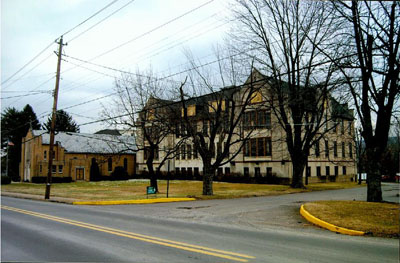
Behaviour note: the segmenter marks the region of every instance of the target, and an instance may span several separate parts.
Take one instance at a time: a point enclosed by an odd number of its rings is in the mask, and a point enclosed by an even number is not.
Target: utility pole
[[[52,119],[50,131],[50,142],[49,151],[48,172],[46,184],[45,199],[49,199],[50,197],[50,189],[52,180],[51,175],[52,177],[53,153],[54,144],[55,130],[56,117],[57,105],[59,86],[60,76],[61,61],[62,53],[63,40],[63,36],[61,36],[59,43],[58,41],[59,46],[57,68],[56,79],[54,95],[54,99],[52,113]]]

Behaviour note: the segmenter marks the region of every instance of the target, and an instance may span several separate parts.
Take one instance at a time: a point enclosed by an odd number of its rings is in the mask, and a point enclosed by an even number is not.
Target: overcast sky
[[[54,90],[57,59],[55,52],[59,47],[54,41],[64,34],[64,40],[68,45],[63,47],[63,53],[68,56],[121,70],[135,72],[137,68],[144,70],[151,66],[155,72],[166,75],[181,71],[186,60],[182,49],[189,49],[198,57],[206,61],[212,53],[212,46],[222,41],[228,29],[227,17],[229,13],[226,0],[116,0],[1,0],[1,111],[8,107],[14,107],[20,110],[28,103],[32,106],[41,123],[46,122],[52,107],[52,97],[50,92]],[[119,77],[120,73],[89,64],[84,64],[74,59],[66,57],[61,66],[61,78],[58,108],[63,109],[67,107],[74,106],[65,110],[71,114],[78,124],[84,124],[101,118],[100,113],[102,106],[109,104],[109,97],[87,103],[88,101],[111,94],[115,77]],[[99,124],[81,126],[81,132],[93,132],[106,127]],[[33,59],[39,52],[43,52],[27,66],[17,73],[22,67]],[[108,7],[93,17],[89,18],[108,4]]]

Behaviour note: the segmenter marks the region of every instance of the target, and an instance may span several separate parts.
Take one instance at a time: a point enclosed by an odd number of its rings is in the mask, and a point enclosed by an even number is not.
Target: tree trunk
[[[152,159],[150,155],[146,162],[149,173],[150,181],[150,186],[155,188],[156,192],[157,194],[158,192],[158,186],[157,179],[157,175],[154,170],[153,165],[153,157]]]
[[[381,160],[380,156],[382,156],[376,151],[378,150],[367,150],[367,160],[366,164],[367,182],[367,202],[380,202],[382,201],[381,178],[381,174],[380,172],[381,170],[379,166]]]
[[[203,176],[203,195],[213,195],[213,185],[214,169],[212,169],[210,165],[204,165]]]
[[[302,161],[301,157],[299,157],[299,155],[295,154],[297,155],[292,156],[292,160],[293,170],[292,168],[293,173],[291,187],[294,188],[305,188],[302,180],[304,168],[305,166],[305,161]]]

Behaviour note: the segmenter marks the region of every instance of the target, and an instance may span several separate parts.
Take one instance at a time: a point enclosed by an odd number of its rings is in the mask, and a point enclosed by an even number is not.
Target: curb
[[[300,212],[301,215],[308,221],[323,228],[327,229],[333,232],[349,235],[356,236],[360,236],[365,235],[365,232],[354,230],[348,229],[341,227],[336,226],[319,219],[312,215],[307,211],[305,210],[304,205],[301,205]]]
[[[197,199],[193,198],[157,198],[155,199],[146,199],[134,200],[130,200],[100,201],[80,201],[72,202],[73,205],[116,205],[135,204],[145,204],[162,203],[175,202],[190,201],[194,201]]]

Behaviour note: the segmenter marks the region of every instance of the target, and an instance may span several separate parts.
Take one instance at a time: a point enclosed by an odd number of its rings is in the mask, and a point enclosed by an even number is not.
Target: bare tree
[[[103,115],[108,119],[108,123],[117,127],[122,127],[133,136],[135,136],[136,140],[137,149],[143,156],[143,160],[147,167],[148,174],[150,178],[150,185],[158,191],[157,179],[161,169],[167,160],[173,158],[179,145],[168,143],[168,138],[173,132],[171,124],[171,116],[167,114],[165,105],[172,102],[165,98],[165,83],[155,76],[151,70],[142,75],[139,71],[134,74],[123,74],[121,78],[116,80],[114,88],[117,94],[113,100],[114,108],[104,107],[103,111]]]
[[[279,0],[275,1],[263,0],[236,0],[237,4],[233,10],[239,24],[232,32],[232,38],[236,47],[246,51],[247,56],[255,59],[256,65],[264,75],[269,76],[265,80],[269,88],[266,100],[285,135],[285,143],[293,165],[293,174],[291,186],[295,188],[304,187],[302,179],[304,168],[307,164],[309,152],[313,145],[319,145],[319,141],[328,132],[337,125],[336,119],[344,116],[335,115],[330,103],[333,92],[342,82],[337,75],[337,69],[332,62],[327,62],[326,55],[315,46],[316,42],[319,47],[324,48],[333,45],[335,38],[335,22],[329,10],[322,1],[301,1]],[[338,52],[332,48],[330,54],[334,57]],[[325,128],[328,123],[333,123],[329,128]]]
[[[343,33],[338,40],[343,39],[343,46],[348,47],[345,51],[346,58],[336,63],[343,75],[353,99],[362,127],[362,136],[365,142],[367,163],[366,161],[367,182],[368,186],[367,201],[376,202],[382,201],[381,180],[381,169],[380,162],[387,146],[391,120],[394,110],[399,108],[400,87],[399,83],[400,63],[400,3],[396,1],[333,1],[334,10],[339,12],[339,17],[344,22]]]
[[[240,152],[244,144],[251,134],[250,132],[244,133],[242,126],[242,117],[249,106],[250,102],[260,85],[256,85],[250,70],[246,73],[251,76],[244,85],[235,85],[243,79],[243,72],[245,67],[237,67],[237,61],[234,60],[234,56],[225,53],[220,49],[216,49],[216,55],[218,63],[217,68],[201,68],[190,54],[187,54],[192,69],[189,75],[182,84],[179,89],[180,101],[177,114],[181,114],[181,132],[187,136],[186,141],[192,144],[201,157],[203,165],[203,195],[213,195],[213,178],[217,169],[222,166],[232,161]]]

